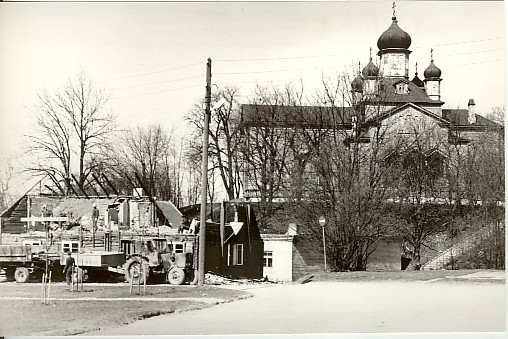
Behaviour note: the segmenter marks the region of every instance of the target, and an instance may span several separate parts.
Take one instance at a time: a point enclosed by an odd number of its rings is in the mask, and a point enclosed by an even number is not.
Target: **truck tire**
[[[14,281],[15,279],[15,268],[13,267],[9,267],[4,269],[5,273],[5,278],[6,276],[7,281]]]
[[[76,282],[80,283],[82,282],[86,282],[88,277],[85,270],[80,267],[77,268],[76,267],[73,273],[73,281]]]
[[[168,273],[167,278],[168,282],[173,285],[180,285],[184,283],[185,279],[185,273],[183,269],[177,268],[172,268]]]
[[[30,274],[29,270],[27,268],[23,267],[17,267],[14,273],[14,277],[17,283],[24,283],[28,281]]]
[[[188,271],[188,280],[190,285],[196,285],[198,282],[199,278],[199,274],[198,270],[192,269]]]
[[[147,265],[145,265],[145,269],[143,272],[142,265],[143,259],[139,258],[131,258],[126,262],[125,267],[125,273],[124,273],[126,281],[130,283],[132,279],[134,282],[141,282],[145,279],[148,280],[149,270]],[[142,276],[144,272],[144,277]]]

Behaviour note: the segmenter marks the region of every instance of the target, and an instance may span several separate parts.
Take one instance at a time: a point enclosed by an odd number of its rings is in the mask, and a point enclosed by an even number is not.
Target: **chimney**
[[[290,223],[288,227],[288,231],[287,231],[286,235],[295,236],[297,235],[298,227],[296,223]]]
[[[473,99],[469,99],[468,106],[468,123],[470,124],[474,124],[476,123],[475,104],[475,103]]]

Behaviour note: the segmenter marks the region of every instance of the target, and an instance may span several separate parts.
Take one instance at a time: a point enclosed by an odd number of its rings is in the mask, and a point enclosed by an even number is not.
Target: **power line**
[[[301,56],[286,57],[264,58],[260,58],[238,59],[218,59],[215,61],[228,62],[235,62],[254,61],[271,61],[282,60],[301,59],[312,58],[333,57],[349,55],[355,55],[360,53],[346,53],[344,54],[337,54],[323,55]]]
[[[451,54],[437,55],[437,58],[446,57],[455,57],[465,55],[477,54],[490,52],[499,51],[504,51],[504,49],[492,49],[488,50],[483,50],[470,52],[464,53],[455,53]]]
[[[185,78],[175,79],[158,82],[145,84],[136,85],[124,87],[117,88],[113,88],[113,90],[121,90],[140,87],[156,85],[160,84],[173,82],[180,81],[188,80],[192,79],[201,78],[203,77],[203,75],[199,75],[197,76],[189,77]]]
[[[130,95],[118,97],[112,97],[111,100],[115,100],[117,99],[134,97],[146,95],[156,94],[161,93],[175,91],[192,88],[202,86],[204,85],[200,84],[199,85],[195,85],[183,87],[175,88],[164,90],[149,92],[145,93],[141,93]]]
[[[269,61],[284,60],[299,59],[314,58],[333,57],[353,55],[357,55],[361,53],[343,53],[339,54],[320,55],[298,56],[283,57],[261,58],[257,58],[235,59],[215,59],[215,61],[226,62],[235,62],[258,61]],[[449,43],[440,44],[436,44],[431,46],[421,46],[413,47],[413,49],[427,48],[439,46],[443,46],[463,44],[473,43],[480,42],[498,40],[504,39],[504,37],[495,37],[497,38],[482,39],[466,41]]]
[[[504,61],[504,59],[494,59],[496,60],[491,60],[475,62],[462,64],[445,64],[447,65],[443,67],[449,67],[464,66],[477,64],[490,63],[495,62]]]
[[[435,44],[428,46],[424,46],[414,47],[417,48],[429,48],[439,46],[443,46],[454,45],[471,43],[482,42],[488,41],[499,40],[503,39],[504,41],[504,37],[497,37],[495,38],[483,39],[466,41],[449,43],[439,44]]]
[[[106,82],[108,82],[125,79],[129,78],[145,76],[164,72],[180,69],[193,66],[200,64],[202,64],[201,62],[197,62],[195,63],[189,64],[175,67],[171,68],[164,69],[151,72],[137,74],[111,79],[110,80],[106,80]]]
[[[314,67],[308,68],[286,69],[271,70],[263,71],[257,71],[235,72],[219,72],[213,74],[220,75],[239,75],[258,74],[267,73],[288,72],[297,71],[314,70],[337,69],[337,67]],[[491,60],[459,64],[446,64],[446,67],[463,66],[486,63],[505,61],[502,59],[494,59],[496,60]]]

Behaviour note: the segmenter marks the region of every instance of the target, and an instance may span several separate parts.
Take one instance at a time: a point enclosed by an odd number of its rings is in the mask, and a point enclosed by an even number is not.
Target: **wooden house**
[[[255,215],[249,204],[236,202],[232,203],[225,202],[217,206],[212,207],[216,216],[220,215],[220,222],[213,222],[209,220],[206,222],[205,251],[205,267],[206,271],[234,279],[258,279],[263,277],[263,244]],[[183,213],[187,219],[195,218],[199,212],[199,205],[183,208]]]

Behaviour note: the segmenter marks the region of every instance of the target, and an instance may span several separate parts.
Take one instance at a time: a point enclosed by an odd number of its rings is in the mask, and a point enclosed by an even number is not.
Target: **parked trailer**
[[[23,283],[27,281],[35,269],[42,267],[39,265],[44,265],[44,262],[39,260],[33,256],[31,246],[29,245],[0,245],[0,267],[4,270],[6,278],[10,281],[14,280],[19,283]]]
[[[122,266],[125,264],[125,253],[101,250],[92,248],[81,248],[79,241],[71,240],[63,240],[61,246],[60,261],[60,265],[64,266],[66,262],[67,254],[70,251],[77,267],[76,273],[75,273],[78,280],[84,279],[85,280],[93,276],[99,279],[102,276],[110,272],[123,274],[123,270]]]

